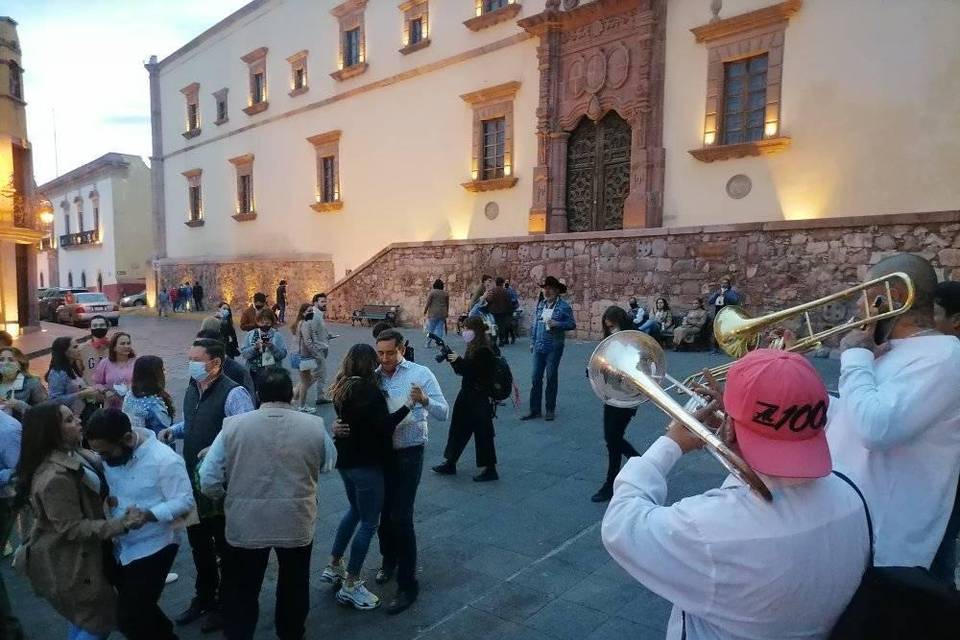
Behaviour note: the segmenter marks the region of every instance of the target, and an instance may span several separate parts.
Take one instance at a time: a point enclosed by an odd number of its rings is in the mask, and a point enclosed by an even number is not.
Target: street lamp
[[[52,205],[49,200],[42,200],[38,208],[40,221],[45,225],[50,225],[54,219],[54,210]]]

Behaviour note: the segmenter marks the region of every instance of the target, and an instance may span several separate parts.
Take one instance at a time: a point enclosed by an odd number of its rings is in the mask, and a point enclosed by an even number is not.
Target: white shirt
[[[675,604],[666,634],[669,639],[681,639],[681,612],[685,612],[687,640],[720,639],[781,640],[826,638],[858,586],[868,561],[869,547],[866,520],[861,500],[850,486],[836,476],[781,485],[768,479],[774,501],[767,502],[731,476],[720,487],[666,506],[667,474],[682,454],[678,444],[663,435],[641,456],[629,459],[616,479],[613,496],[602,522],[602,541],[612,557],[645,587]]]
[[[449,407],[438,382],[431,370],[426,367],[401,358],[391,377],[383,372],[381,366],[377,370],[380,374],[390,410],[395,411],[408,400],[412,384],[420,386],[429,400],[427,408],[417,404],[396,428],[393,434],[393,449],[398,449],[422,445],[428,441],[428,429],[427,420],[428,416],[440,421],[446,421]]]
[[[956,383],[960,380],[960,342],[953,336],[931,335],[891,340],[891,350],[877,359],[866,349],[849,349],[841,355],[840,398],[831,402],[828,417],[827,432],[835,467],[849,476],[861,488],[870,509],[875,533],[875,561],[878,566],[930,566],[943,537],[954,501],[960,469],[960,394]]]
[[[115,467],[104,464],[104,472],[111,495],[117,499],[117,506],[112,509],[112,517],[121,518],[129,506],[151,511],[157,519],[115,539],[117,558],[125,566],[136,560],[147,557],[176,542],[174,523],[189,514],[195,507],[193,492],[183,459],[171,448],[159,442],[148,429],[135,429],[140,441],[128,463]]]

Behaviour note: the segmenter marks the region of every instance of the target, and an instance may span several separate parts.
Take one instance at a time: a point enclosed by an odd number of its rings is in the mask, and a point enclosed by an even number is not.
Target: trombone
[[[671,383],[671,388],[678,388],[696,398],[700,396],[666,373],[664,352],[656,340],[641,331],[620,331],[604,339],[596,348],[589,361],[588,376],[594,392],[607,404],[619,407],[634,407],[648,399],[671,418],[684,426],[703,441],[707,450],[730,472],[768,501],[772,500],[772,494],[755,471],[718,436],[667,393],[662,384],[663,380]]]

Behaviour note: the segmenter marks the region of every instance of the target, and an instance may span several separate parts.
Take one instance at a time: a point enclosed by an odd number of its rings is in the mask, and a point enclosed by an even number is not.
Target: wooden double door
[[[624,202],[630,191],[631,126],[615,112],[611,111],[597,122],[584,116],[568,139],[567,154],[566,206],[568,231],[573,232],[622,229]]]

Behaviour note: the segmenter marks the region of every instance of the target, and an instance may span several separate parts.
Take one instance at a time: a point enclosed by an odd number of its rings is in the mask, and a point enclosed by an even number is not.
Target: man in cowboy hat
[[[547,276],[541,286],[545,295],[538,304],[531,331],[531,350],[533,354],[533,370],[530,396],[529,413],[523,416],[521,420],[528,420],[540,417],[543,392],[543,381],[546,376],[545,420],[550,421],[554,420],[558,382],[558,367],[564,350],[565,332],[576,329],[576,323],[570,305],[560,297],[567,290],[566,286],[553,276]]]

